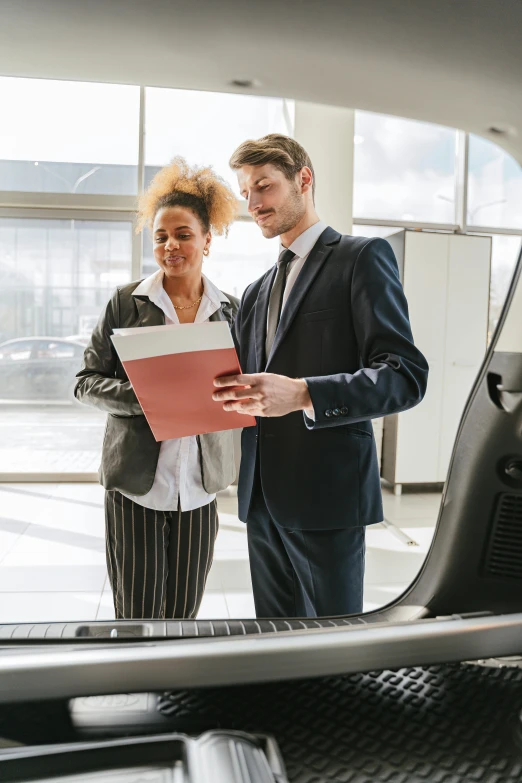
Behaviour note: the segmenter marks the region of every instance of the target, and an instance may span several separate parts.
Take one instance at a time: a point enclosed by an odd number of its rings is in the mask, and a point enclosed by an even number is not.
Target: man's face
[[[241,195],[246,199],[248,211],[260,228],[265,238],[272,238],[288,232],[300,221],[305,213],[305,201],[300,185],[300,173],[290,182],[282,172],[271,163],[259,166],[252,166],[246,165],[240,168],[237,173]]]

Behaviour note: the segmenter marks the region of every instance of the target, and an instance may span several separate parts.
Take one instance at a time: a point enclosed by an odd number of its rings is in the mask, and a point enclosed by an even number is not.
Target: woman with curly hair
[[[223,293],[202,273],[203,258],[209,254],[213,234],[226,234],[237,213],[237,200],[227,184],[209,168],[190,168],[183,159],[177,158],[157,174],[139,202],[138,231],[148,224],[152,232],[154,255],[159,269],[146,279],[117,288],[101,316],[86,350],[75,393],[78,400],[108,413],[99,478],[105,490],[106,550],[108,572],[113,594],[116,618],[189,618],[197,615],[212,561],[218,526],[216,493],[234,481],[235,469],[232,433],[228,431],[156,442],[110,339],[116,328],[227,320],[231,326],[238,307],[238,300]]]

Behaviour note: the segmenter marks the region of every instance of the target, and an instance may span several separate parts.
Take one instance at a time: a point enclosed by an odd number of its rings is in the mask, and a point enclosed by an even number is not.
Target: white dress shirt
[[[317,242],[320,236],[327,227],[327,224],[320,220],[299,235],[292,243],[288,249],[295,253],[295,257],[288,265],[288,270],[282,303],[282,312],[292,289],[310,253]],[[305,414],[311,421],[315,420],[315,413],[313,408],[305,410]],[[285,250],[284,246],[280,243],[280,253]]]
[[[148,493],[139,496],[121,493],[136,503],[150,509],[165,511],[174,511],[178,509],[178,502],[182,511],[189,511],[206,505],[215,499],[215,494],[209,495],[203,488],[198,443],[195,435],[181,438],[166,440],[161,443],[159,457],[154,482]],[[163,286],[164,272],[160,269],[140,283],[132,295],[145,295],[165,313],[165,324],[179,324],[180,322],[173,304]],[[211,315],[221,308],[223,300],[221,292],[203,275],[204,293],[195,318],[195,323],[207,322]]]
[[[300,272],[304,265],[311,251],[317,242],[320,236],[327,227],[327,224],[320,220],[310,227],[294,240],[288,249],[295,253],[295,256],[289,264],[288,269],[283,297],[282,308],[283,309]],[[285,250],[284,246],[280,243],[280,253]]]

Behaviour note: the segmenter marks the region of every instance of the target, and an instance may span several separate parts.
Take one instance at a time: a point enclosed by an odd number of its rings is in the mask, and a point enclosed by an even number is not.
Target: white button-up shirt
[[[209,495],[203,488],[198,444],[196,436],[182,437],[161,442],[159,457],[154,482],[148,493],[139,496],[123,493],[127,497],[138,504],[154,510],[173,511],[178,510],[178,502],[182,511],[188,511],[204,506],[215,499],[215,495]],[[146,296],[164,312],[166,324],[179,324],[180,322],[172,302],[163,286],[163,270],[158,270],[139,284],[132,295]],[[216,287],[203,275],[204,293],[195,318],[195,323],[207,322],[211,315],[220,309],[223,301],[227,301]]]
[[[327,224],[320,220],[297,237],[288,249],[295,253],[295,257],[288,263],[286,279],[282,302],[281,313],[296,282],[297,278],[305,263],[310,253],[320,236],[327,227]],[[279,251],[279,256],[286,248],[280,242]],[[267,328],[270,318],[270,304],[267,316]]]
[[[289,262],[282,304],[282,312],[292,289],[310,253],[317,242],[320,236],[327,227],[325,222],[320,220],[310,227],[294,240],[288,249],[295,253],[295,257]],[[310,420],[315,420],[315,413],[313,408],[305,410],[305,414]],[[280,253],[285,250],[284,246],[280,243]]]
[[[317,242],[320,236],[327,227],[327,224],[320,220],[310,227],[294,240],[288,249],[295,253],[295,258],[289,263],[284,292],[282,306],[283,309],[292,289],[310,253]],[[285,248],[280,243],[280,254]]]

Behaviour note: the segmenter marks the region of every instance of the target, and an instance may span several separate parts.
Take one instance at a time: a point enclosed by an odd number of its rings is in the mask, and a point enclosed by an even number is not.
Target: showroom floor
[[[103,512],[103,490],[96,484],[38,484],[0,484],[0,623],[110,619],[114,618],[111,594],[106,576]],[[441,495],[435,492],[419,494],[405,493],[399,498],[384,489],[385,523],[368,528],[364,610],[368,611],[390,602],[409,584],[421,566],[432,539]],[[247,618],[255,616],[248,564],[246,528],[237,518],[237,500],[232,490],[219,495],[220,526],[213,563],[199,615],[200,619]]]

